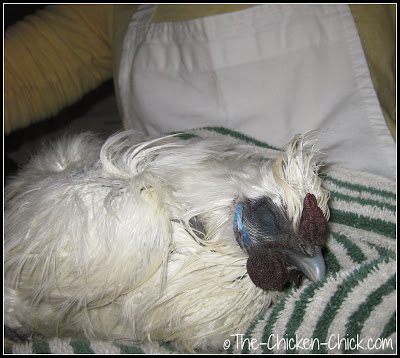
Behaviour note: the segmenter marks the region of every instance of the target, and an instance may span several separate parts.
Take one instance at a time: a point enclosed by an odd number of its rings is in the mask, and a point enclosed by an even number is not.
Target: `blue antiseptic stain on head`
[[[237,203],[234,209],[234,217],[233,222],[234,230],[239,232],[243,241],[244,246],[250,246],[251,242],[251,240],[249,234],[243,221],[243,204],[241,203]]]

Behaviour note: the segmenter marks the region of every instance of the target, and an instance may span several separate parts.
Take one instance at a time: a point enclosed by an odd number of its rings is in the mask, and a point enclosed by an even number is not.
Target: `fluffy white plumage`
[[[297,136],[275,160],[263,159],[256,147],[235,142],[174,136],[145,141],[133,132],[127,131],[112,136],[104,144],[88,133],[62,139],[33,158],[6,189],[5,234],[5,324],[12,328],[32,330],[48,336],[85,334],[103,339],[172,340],[187,349],[213,347],[221,348],[224,340],[241,331],[279,296],[279,292],[262,290],[253,284],[246,272],[247,254],[237,245],[232,228],[234,203],[242,198],[268,197],[286,212],[296,229],[302,210],[303,197],[308,193],[314,194],[325,216],[329,216],[327,205],[328,193],[322,188],[316,150],[307,136]]]

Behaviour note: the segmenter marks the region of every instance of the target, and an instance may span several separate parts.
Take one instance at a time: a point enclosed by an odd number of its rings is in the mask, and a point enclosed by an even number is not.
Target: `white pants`
[[[375,93],[353,18],[348,5],[260,5],[241,11],[181,22],[150,23],[155,6],[141,6],[132,18],[124,39],[119,78],[120,94],[125,125],[153,135],[206,126],[221,126],[242,132],[276,147],[281,147],[289,141],[294,134],[311,130],[319,130],[319,145],[327,163],[395,178],[395,144],[387,127]]]

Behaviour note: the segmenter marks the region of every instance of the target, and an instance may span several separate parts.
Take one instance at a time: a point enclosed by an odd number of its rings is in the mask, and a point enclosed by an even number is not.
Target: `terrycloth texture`
[[[138,5],[93,5],[70,4],[49,6],[9,28],[5,31],[4,58],[4,127],[6,134],[52,116],[84,95],[118,72],[122,42],[129,19],[136,9]],[[374,85],[388,126],[394,139],[396,124],[395,107],[396,101],[395,97],[396,29],[395,25],[396,9],[395,4],[387,5],[350,5],[368,63]],[[217,4],[209,5],[158,5],[152,21],[157,22],[188,20],[239,10],[250,5]],[[117,99],[119,94],[116,86]]]
[[[323,175],[325,187],[330,191],[330,232],[327,247],[324,251],[327,268],[327,278],[318,283],[305,282],[298,288],[289,288],[281,299],[253,322],[245,332],[234,332],[239,339],[229,347],[222,342],[220,352],[235,353],[282,353],[289,352],[338,353],[352,352],[371,353],[395,352],[396,346],[396,182],[387,179],[361,172],[354,172],[336,167],[325,168]],[[113,342],[90,341],[85,339],[49,339],[35,338],[27,343],[13,343],[6,340],[5,353],[97,353],[108,354],[131,353],[178,353],[170,342],[158,342],[130,345]],[[274,156],[277,150],[270,146],[238,133],[222,128],[204,128],[188,132],[189,136],[222,138],[228,136],[253,144],[267,157]],[[344,340],[338,348],[338,341],[343,338],[356,349],[347,349]],[[285,341],[290,343],[289,349],[285,347]],[[288,340],[297,336],[297,342]],[[376,349],[369,350],[372,345]]]

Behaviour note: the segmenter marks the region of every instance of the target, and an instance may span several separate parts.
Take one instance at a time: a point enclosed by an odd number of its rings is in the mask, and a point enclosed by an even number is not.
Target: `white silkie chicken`
[[[228,139],[224,141],[174,135],[143,142],[134,132],[126,131],[110,137],[104,144],[88,133],[60,140],[33,158],[6,189],[4,265],[5,271],[5,325],[16,331],[37,332],[46,336],[75,336],[83,333],[99,339],[158,340],[173,341],[185,349],[222,348],[223,341],[244,330],[255,317],[279,297],[280,289],[291,282],[299,285],[301,273],[315,281],[324,277],[325,268],[320,249],[327,238],[328,194],[322,187],[318,174],[319,166],[314,145],[304,136],[296,136],[274,160],[264,158],[257,147]]]

